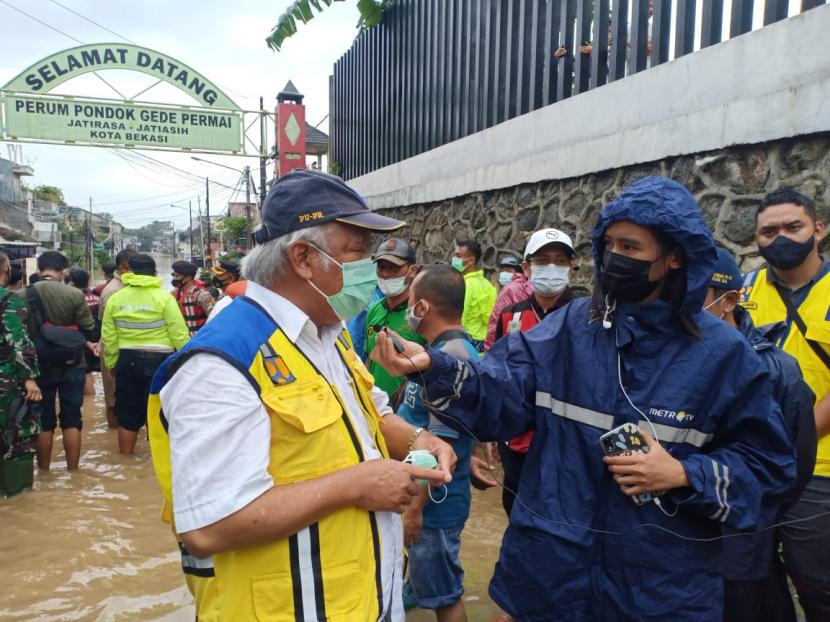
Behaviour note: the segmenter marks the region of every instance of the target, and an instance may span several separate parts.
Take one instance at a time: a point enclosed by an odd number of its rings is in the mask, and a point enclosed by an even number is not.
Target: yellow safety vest
[[[273,622],[315,620],[336,622],[377,620],[384,607],[381,574],[381,538],[375,514],[353,507],[336,512],[286,539],[260,546],[224,552],[213,556],[213,563],[190,556],[180,543],[187,582],[195,598],[199,622],[254,620]],[[269,472],[277,486],[312,479],[362,462],[366,456],[352,419],[337,388],[329,382],[278,327],[256,347],[249,333],[262,330],[261,311],[240,297],[215,320],[205,326],[182,352],[168,360],[154,379],[148,411],[148,423],[153,461],[164,497],[163,519],[172,524],[172,489],[169,440],[158,394],[184,359],[197,352],[213,352],[238,363],[258,391],[269,415],[271,427]],[[347,331],[343,331],[337,340],[337,350],[349,372],[352,389],[382,456],[389,456],[380,429],[382,421],[370,395],[374,380],[353,349]],[[239,332],[232,329],[245,324],[247,347],[229,343],[226,339],[239,339]]]
[[[786,308],[773,284],[768,280],[767,267],[745,275],[741,294],[740,303],[749,313],[754,323],[758,326],[788,321]],[[816,401],[821,400],[830,390],[830,371],[808,344],[807,340],[795,324],[791,322],[786,333],[776,344],[798,361],[805,381],[816,396]],[[830,273],[814,284],[807,297],[797,309],[807,328],[807,337],[816,342],[830,354]],[[814,474],[830,478],[830,434],[819,440],[816,463]]]

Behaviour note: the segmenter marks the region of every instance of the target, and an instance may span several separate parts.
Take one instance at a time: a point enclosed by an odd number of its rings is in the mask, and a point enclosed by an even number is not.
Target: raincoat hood
[[[679,311],[694,315],[701,310],[717,255],[713,236],[694,198],[684,186],[667,178],[650,176],[633,183],[603,209],[592,233],[593,253],[596,273],[599,274],[602,264],[604,232],[613,222],[627,220],[639,225],[651,227],[662,231],[683,249],[686,267],[686,294]]]
[[[124,273],[121,278],[122,281],[125,286],[153,288],[152,287],[160,288],[162,284],[162,279],[155,276],[142,275],[131,273]]]

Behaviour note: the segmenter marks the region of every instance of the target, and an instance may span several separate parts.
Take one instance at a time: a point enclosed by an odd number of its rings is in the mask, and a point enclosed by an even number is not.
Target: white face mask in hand
[[[558,294],[568,286],[570,269],[568,266],[559,266],[554,264],[550,264],[545,266],[531,266],[531,274],[530,281],[534,291],[544,296],[548,296]]]

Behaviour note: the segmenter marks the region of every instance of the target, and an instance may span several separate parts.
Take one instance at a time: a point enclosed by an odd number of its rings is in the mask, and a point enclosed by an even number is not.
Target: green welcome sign
[[[220,88],[194,69],[164,54],[139,46],[119,44],[93,44],[68,49],[40,61],[25,70],[0,89],[0,137],[4,140],[23,140],[62,144],[79,144],[240,153],[244,146],[243,112]],[[196,106],[168,106],[138,102],[49,95],[50,91],[65,82],[86,73],[114,69],[139,71],[175,86],[195,100]]]

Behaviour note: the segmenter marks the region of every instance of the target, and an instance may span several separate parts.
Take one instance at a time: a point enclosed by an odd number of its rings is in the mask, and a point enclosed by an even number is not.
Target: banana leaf
[[[314,9],[319,12],[336,1],[341,2],[345,0],[295,0],[279,18],[270,35],[266,38],[266,42],[271,49],[279,51],[285,40],[295,34],[298,30],[297,21],[307,23],[315,16]],[[360,19],[357,27],[362,30],[373,27],[381,22],[385,10],[395,0],[358,0],[357,5],[360,15]]]

